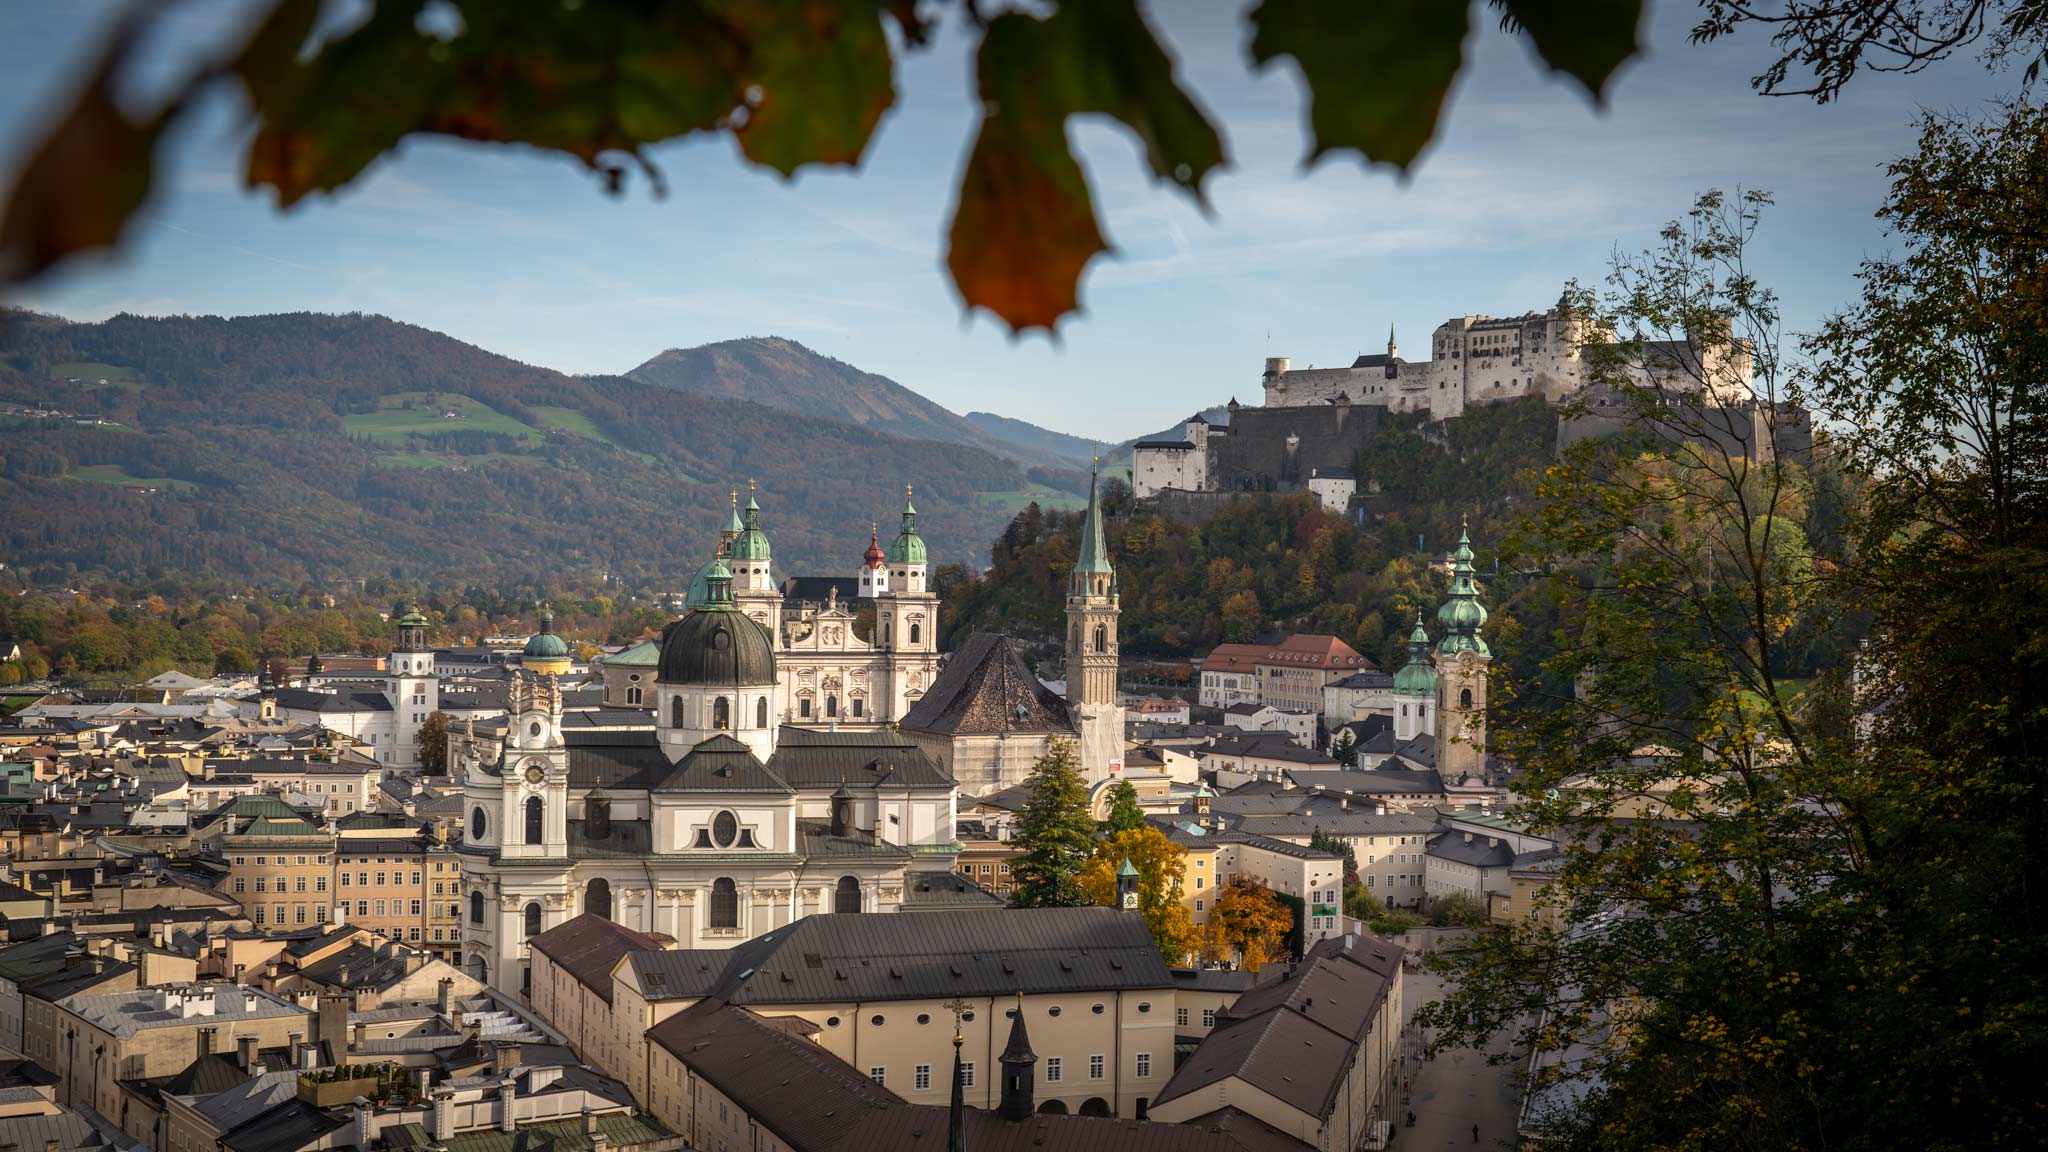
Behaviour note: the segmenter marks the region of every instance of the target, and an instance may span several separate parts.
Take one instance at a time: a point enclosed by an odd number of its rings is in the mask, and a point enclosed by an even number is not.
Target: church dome
[[[871,541],[863,556],[863,567],[867,569],[877,569],[884,566],[886,557],[878,542],[878,530],[871,524]]]
[[[656,682],[664,684],[719,687],[774,686],[777,680],[773,638],[765,627],[738,611],[731,598],[731,573],[722,559],[715,559],[706,572],[707,596],[704,604],[663,628]]]
[[[761,528],[760,508],[754,498],[750,495],[740,533],[733,540],[729,551],[734,560],[768,563],[772,557],[768,539]]]
[[[569,656],[569,649],[565,641],[552,632],[552,612],[544,606],[540,615],[540,629],[528,639],[522,651],[522,658],[526,660],[542,659],[546,660],[565,659]]]
[[[1429,639],[1419,615],[1410,637],[1408,661],[1396,673],[1393,682],[1393,693],[1404,696],[1434,697],[1436,690],[1437,672],[1429,657]]]
[[[907,565],[923,565],[927,563],[927,549],[916,529],[917,511],[907,498],[902,518],[901,530],[888,550],[886,558],[889,563]]]

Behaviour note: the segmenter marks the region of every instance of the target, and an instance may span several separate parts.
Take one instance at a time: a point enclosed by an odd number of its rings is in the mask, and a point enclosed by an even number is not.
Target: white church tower
[[[435,655],[426,638],[428,621],[415,605],[397,620],[397,643],[387,658],[387,694],[392,706],[392,730],[389,741],[375,750],[381,763],[399,767],[411,767],[419,764],[418,730],[430,714],[438,709],[438,680],[435,670]]]
[[[1091,473],[1091,491],[1077,559],[1070,576],[1067,600],[1066,691],[1071,714],[1079,739],[1078,755],[1084,775],[1092,783],[1121,772],[1124,746],[1124,713],[1118,695],[1118,589],[1104,534],[1097,479]]]
[[[878,525],[871,524],[871,541],[863,556],[862,565],[858,574],[858,599],[869,600],[887,593],[890,587],[885,554],[879,545],[878,534]]]

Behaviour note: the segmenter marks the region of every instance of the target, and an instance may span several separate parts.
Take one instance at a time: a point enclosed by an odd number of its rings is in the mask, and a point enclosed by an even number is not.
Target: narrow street
[[[1520,1100],[1517,1078],[1523,1063],[1489,1064],[1485,1054],[1469,1049],[1449,1051],[1432,1060],[1422,1060],[1424,1038],[1418,1029],[1409,1035],[1408,1101],[1396,1110],[1401,1122],[1391,1146],[1399,1152],[1456,1148],[1514,1149]],[[1404,1010],[1409,1017],[1440,994],[1443,981],[1425,971],[1407,973]],[[1509,1046],[1505,1039],[1496,1040],[1489,1052],[1506,1052]],[[1407,1126],[1408,1113],[1414,1114],[1414,1127]],[[1479,1127],[1476,1144],[1473,1126]]]

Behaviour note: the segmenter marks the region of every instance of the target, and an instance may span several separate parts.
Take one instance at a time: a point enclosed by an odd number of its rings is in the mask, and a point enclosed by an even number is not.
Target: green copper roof
[[[1454,554],[1451,589],[1437,616],[1444,633],[1436,648],[1439,655],[1453,656],[1461,652],[1472,651],[1483,657],[1490,657],[1490,650],[1478,633],[1488,619],[1488,612],[1479,602],[1473,567],[1473,556],[1468,533],[1461,533],[1458,548]]]
[[[603,662],[606,666],[629,667],[645,667],[654,666],[658,663],[659,647],[657,640],[647,640],[631,646],[615,654],[604,658]]]
[[[745,512],[742,530],[733,542],[730,551],[731,557],[736,560],[755,562],[768,562],[770,558],[770,544],[761,527],[760,508],[751,495]]]
[[[907,496],[901,523],[901,530],[888,549],[887,558],[889,563],[898,564],[922,565],[927,563],[926,546],[917,533],[916,526],[917,511]]]
[[[1394,676],[1393,690],[1397,695],[1434,697],[1436,689],[1436,671],[1430,658],[1428,637],[1419,614],[1410,637],[1408,662]]]
[[[1111,578],[1111,591],[1115,590],[1114,573],[1104,535],[1096,476],[1091,472],[1091,486],[1087,511],[1082,529],[1079,553],[1070,576],[1070,594],[1077,595],[1089,594],[1087,576],[1107,576]]]
[[[550,607],[542,605],[539,630],[528,639],[522,651],[522,657],[530,659],[565,659],[570,655],[566,642],[552,632],[553,617]]]
[[[701,608],[708,599],[709,594],[708,577],[713,565],[719,562],[719,558],[716,556],[702,565],[693,576],[686,592],[685,601],[685,609]]]
[[[425,627],[430,623],[415,604],[395,622],[398,627]]]
[[[1116,875],[1120,877],[1135,877],[1139,875],[1138,871],[1131,862],[1127,855],[1120,866],[1117,870]]]

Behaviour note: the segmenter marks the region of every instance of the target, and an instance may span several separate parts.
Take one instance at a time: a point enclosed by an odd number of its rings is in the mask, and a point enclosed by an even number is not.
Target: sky
[[[2019,79],[1964,56],[1916,77],[1862,76],[1833,104],[1754,95],[1747,80],[1773,57],[1760,36],[1689,46],[1690,3],[1652,3],[1643,53],[1613,80],[1601,110],[1480,11],[1436,139],[1409,178],[1342,153],[1305,169],[1304,92],[1290,62],[1254,70],[1244,3],[1173,0],[1146,8],[1189,88],[1224,133],[1231,165],[1209,181],[1211,213],[1149,178],[1132,135],[1107,119],[1075,119],[1069,130],[1094,185],[1097,215],[1116,256],[1097,258],[1082,281],[1082,311],[1048,335],[1014,336],[990,315],[965,313],[942,267],[953,194],[975,124],[971,47],[950,4],[933,47],[898,54],[897,99],[857,170],[808,168],[791,181],[745,163],[727,135],[702,135],[651,150],[670,187],[660,200],[638,179],[613,198],[575,162],[529,149],[414,138],[344,190],[279,213],[270,195],[240,186],[248,133],[239,96],[227,91],[198,108],[164,148],[157,194],[116,256],[75,262],[6,301],[87,321],[120,313],[374,312],[434,329],[517,359],[575,373],[622,373],[665,348],[775,334],[896,380],[956,411],[987,410],[1106,442],[1157,431],[1232,396],[1256,404],[1265,356],[1328,367],[1383,348],[1391,325],[1409,358],[1424,358],[1432,328],[1459,314],[1511,315],[1551,305],[1567,279],[1598,280],[1614,250],[1641,250],[1705,188],[1765,188],[1777,197],[1755,245],[1760,278],[1779,293],[1788,329],[1805,330],[1853,298],[1857,263],[1889,246],[1875,214],[1885,192],[1883,165],[1910,150],[1920,109],[1967,110],[2015,90]],[[120,6],[110,0],[14,0],[0,7],[0,184],[70,96]],[[149,57],[157,83],[238,33],[250,0],[188,0]]]

